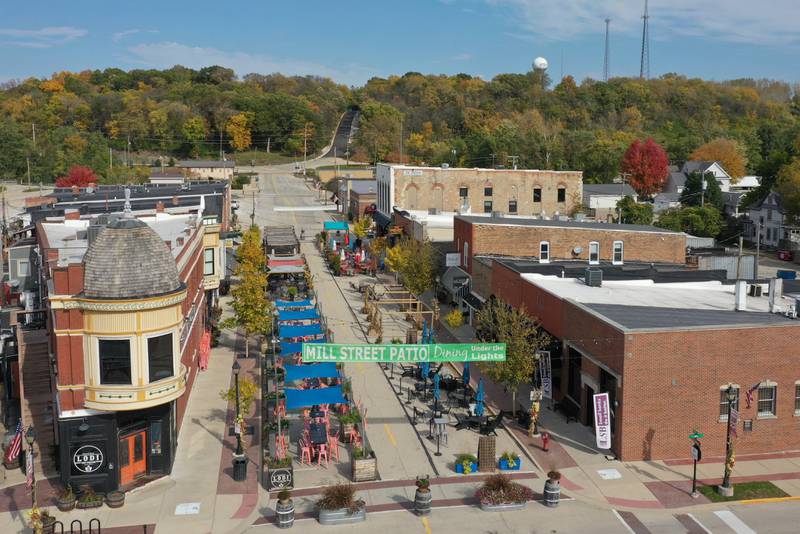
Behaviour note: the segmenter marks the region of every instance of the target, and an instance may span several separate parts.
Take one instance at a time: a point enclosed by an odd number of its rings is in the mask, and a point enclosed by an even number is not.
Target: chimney
[[[68,210],[70,211],[65,211],[65,220],[80,220],[80,212],[77,210]]]
[[[159,201],[156,205],[156,212],[159,213],[164,213],[164,205],[162,201]]]
[[[172,245],[170,240],[165,240],[164,242],[167,248],[167,249],[171,251]]]
[[[179,248],[180,247],[184,245],[184,239],[182,236],[176,238],[176,244]]]
[[[746,303],[747,299],[747,281],[736,281],[735,286],[735,311],[746,311],[747,309]]]

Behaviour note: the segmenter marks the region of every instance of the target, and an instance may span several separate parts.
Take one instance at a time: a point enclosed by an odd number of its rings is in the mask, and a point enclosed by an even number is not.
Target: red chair
[[[331,460],[335,459],[337,462],[340,461],[339,448],[338,436],[338,432],[334,435],[329,435],[328,443],[328,447],[331,456]]]
[[[328,450],[326,444],[319,444],[317,447],[318,462],[318,466],[320,466],[322,461],[322,457],[325,456],[326,468],[328,467],[329,461]]]
[[[305,439],[300,439],[298,443],[299,448],[301,453],[301,463],[306,463],[305,459],[308,458],[308,464],[311,465],[311,448],[308,443]]]

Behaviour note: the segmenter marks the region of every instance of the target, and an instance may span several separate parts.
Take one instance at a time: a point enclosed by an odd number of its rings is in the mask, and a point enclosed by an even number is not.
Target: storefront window
[[[174,375],[173,362],[173,346],[172,333],[149,338],[148,345],[149,381],[154,382]]]
[[[102,384],[121,384],[128,385],[132,384],[130,349],[130,341],[126,339],[124,340],[99,340],[99,346],[100,380]]]
[[[153,455],[158,455],[162,454],[162,423],[159,421],[155,421],[150,423],[150,453]]]
[[[215,271],[214,266],[214,252],[215,252],[213,248],[208,248],[204,250],[204,275],[208,276],[213,275]]]

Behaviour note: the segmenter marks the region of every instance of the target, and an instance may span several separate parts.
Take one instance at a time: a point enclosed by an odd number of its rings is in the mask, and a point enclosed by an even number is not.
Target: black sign
[[[94,473],[104,464],[104,456],[102,451],[97,447],[93,445],[83,445],[76,450],[72,459],[73,465],[80,473]]]
[[[289,468],[283,468],[269,469],[268,473],[269,475],[269,491],[284,489],[293,487],[293,470],[290,466]]]
[[[702,457],[702,452],[699,443],[696,443],[692,445],[692,457],[694,461],[701,461]]]

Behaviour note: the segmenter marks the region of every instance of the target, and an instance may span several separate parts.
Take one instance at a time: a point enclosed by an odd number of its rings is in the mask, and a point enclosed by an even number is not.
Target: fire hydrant
[[[544,432],[541,434],[542,446],[543,451],[548,452],[549,450],[550,435],[549,432]]]

